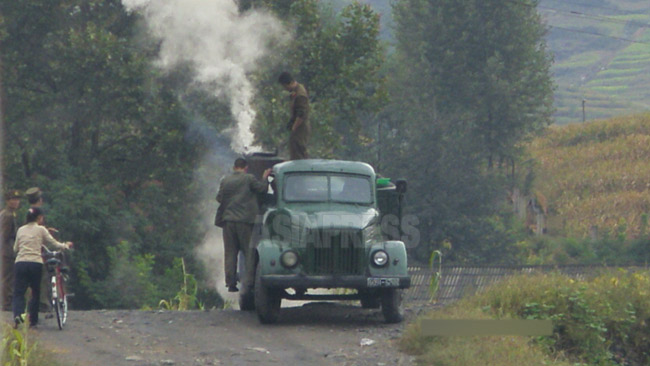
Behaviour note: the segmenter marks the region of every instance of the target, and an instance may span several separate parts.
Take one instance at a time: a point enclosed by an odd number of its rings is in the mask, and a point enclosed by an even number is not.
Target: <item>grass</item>
[[[54,360],[53,354],[40,346],[36,340],[32,331],[28,329],[28,325],[25,323],[16,329],[13,329],[13,327],[7,324],[2,324],[2,339],[0,363],[3,366],[58,366],[60,364]]]
[[[515,276],[501,282],[479,294],[463,300],[451,306],[427,314],[408,326],[400,340],[400,346],[403,351],[417,356],[419,364],[444,366],[467,365],[597,365],[604,366],[627,365],[632,366],[649,364],[650,358],[646,345],[650,337],[650,330],[645,323],[650,317],[650,273],[646,271],[634,273],[612,270],[605,271],[592,279],[581,281],[556,273],[548,274]],[[553,321],[553,335],[542,337],[505,336],[481,337],[422,337],[421,332],[422,319],[545,319]]]
[[[529,337],[507,336],[463,337],[421,337],[421,324],[423,319],[492,319],[479,309],[470,309],[462,307],[452,307],[454,308],[440,310],[429,314],[408,326],[400,342],[401,350],[412,355],[416,355],[418,364],[437,366],[484,366],[488,365],[503,366],[537,365],[560,366],[568,366],[572,364],[565,360],[559,359],[544,353],[543,347],[531,343]]]

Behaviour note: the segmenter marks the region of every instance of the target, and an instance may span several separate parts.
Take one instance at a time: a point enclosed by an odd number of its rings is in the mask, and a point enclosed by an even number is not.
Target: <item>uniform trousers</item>
[[[12,311],[12,301],[14,281],[14,264],[15,258],[14,256],[2,254],[2,262],[0,266],[2,266],[1,272],[0,295],[2,303],[2,310],[7,311]]]
[[[245,270],[244,277],[241,281],[245,291],[253,287],[254,283],[255,264],[254,257],[254,251],[250,243],[254,225],[249,223],[226,221],[223,230],[224,252],[224,262],[226,286],[236,286],[237,282],[237,259],[239,251],[243,252],[245,260]]]

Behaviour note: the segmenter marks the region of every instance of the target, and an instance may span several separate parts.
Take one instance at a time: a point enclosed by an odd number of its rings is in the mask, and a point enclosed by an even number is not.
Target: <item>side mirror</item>
[[[406,193],[407,189],[407,181],[402,179],[395,181],[396,189],[396,191],[400,193]]]

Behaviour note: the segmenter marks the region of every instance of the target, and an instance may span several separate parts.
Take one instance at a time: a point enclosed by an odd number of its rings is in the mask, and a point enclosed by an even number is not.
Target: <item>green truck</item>
[[[278,320],[282,300],[359,300],[364,308],[381,308],[386,322],[393,323],[403,321],[402,290],[411,286],[407,268],[407,252],[401,238],[401,220],[406,181],[398,181],[394,184],[386,178],[378,178],[370,165],[361,162],[313,159],[281,162],[262,157],[258,159],[248,159],[254,174],[273,164],[271,185],[273,192],[260,197],[263,215],[253,239],[257,249],[254,291],[240,295],[240,307],[244,310],[255,309],[261,323],[273,323]],[[324,294],[313,294],[310,289],[338,289]]]

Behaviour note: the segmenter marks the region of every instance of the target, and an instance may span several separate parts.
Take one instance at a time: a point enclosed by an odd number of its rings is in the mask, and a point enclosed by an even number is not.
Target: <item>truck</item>
[[[273,156],[256,155],[247,157],[250,172],[260,177],[264,169],[272,165],[272,173],[269,178],[272,192],[260,196],[261,218],[255,227],[251,245],[255,246],[255,277],[253,290],[240,294],[240,309],[255,310],[262,324],[278,322],[282,300],[359,300],[363,308],[381,308],[386,323],[394,323],[403,321],[402,291],[410,286],[406,248],[402,238],[401,221],[407,184],[402,179],[392,183],[389,178],[378,177],[371,165],[362,162],[319,159],[284,161]],[[317,289],[331,289],[326,293],[311,293]]]

